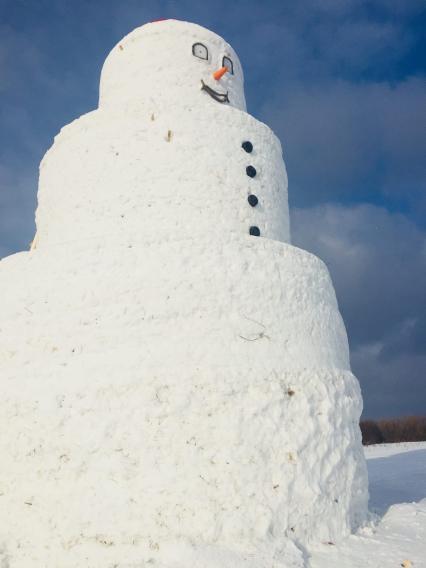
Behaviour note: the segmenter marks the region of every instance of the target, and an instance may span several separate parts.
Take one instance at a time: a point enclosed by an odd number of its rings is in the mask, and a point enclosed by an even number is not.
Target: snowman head
[[[148,24],[134,30],[115,46],[105,61],[101,74],[99,107],[104,107],[152,104],[155,108],[174,109],[184,108],[192,109],[201,109],[209,105],[231,106],[245,111],[244,82],[241,64],[234,50],[221,37],[202,27],[191,23],[174,20],[165,20]]]

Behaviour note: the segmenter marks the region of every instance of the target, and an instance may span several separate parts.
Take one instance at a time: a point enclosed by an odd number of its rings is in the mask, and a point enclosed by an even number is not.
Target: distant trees
[[[414,441],[426,441],[426,416],[409,416],[400,418],[376,420],[367,420],[361,421],[360,426],[362,434],[362,444],[366,445],[384,443],[409,442]]]
[[[366,421],[361,421],[360,425],[362,434],[362,441],[363,445],[379,444],[383,443],[384,439],[383,435],[381,431],[377,422],[373,420],[364,420]]]

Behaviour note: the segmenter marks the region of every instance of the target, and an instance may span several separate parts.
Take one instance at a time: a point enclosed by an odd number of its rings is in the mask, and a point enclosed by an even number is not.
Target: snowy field
[[[338,547],[331,544],[326,543],[313,552],[310,562],[310,568],[395,568],[399,567],[410,568],[426,568],[426,442],[377,445],[366,447],[365,452],[368,465],[370,497],[370,511],[377,514],[371,518],[370,526],[351,537]]]

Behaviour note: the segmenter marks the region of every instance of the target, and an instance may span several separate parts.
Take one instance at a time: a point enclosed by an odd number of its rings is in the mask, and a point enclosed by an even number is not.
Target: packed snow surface
[[[9,299],[2,309],[3,404],[2,455],[3,520],[2,535],[12,553],[36,564],[58,557],[62,548],[76,564],[92,554],[99,566],[120,561],[129,547],[136,557],[181,536],[198,543],[240,546],[244,550],[283,547],[286,534],[298,541],[339,539],[361,523],[364,503],[363,466],[357,419],[360,411],[358,385],[348,368],[346,338],[326,269],[316,257],[287,244],[244,236],[225,243],[181,242],[153,247],[137,244],[88,252],[87,244],[47,248],[12,256],[2,261],[1,297]]]
[[[369,460],[368,465],[370,496],[369,506],[375,512],[382,514],[394,503],[396,498],[399,502],[407,502],[418,501],[426,497],[426,442],[407,444],[387,444],[385,448],[368,448],[366,454]],[[409,475],[410,483],[406,482],[407,464],[410,468]],[[410,456],[405,456],[405,452],[410,452]]]
[[[310,559],[303,568],[425,568],[426,564],[426,442],[376,445],[365,448],[370,482],[370,504],[373,510],[380,511],[383,518],[372,516],[371,520],[355,535],[350,536],[338,545],[325,543],[310,551]]]
[[[41,163],[36,238],[31,250],[0,261],[0,359],[2,364],[0,504],[0,542],[2,567],[89,568],[195,567],[298,568],[308,561],[308,548],[322,542],[339,542],[364,523],[367,512],[366,470],[358,423],[362,405],[358,382],[350,370],[347,338],[328,271],[317,257],[290,245],[286,174],[280,144],[269,128],[246,113],[241,65],[231,47],[214,33],[186,22],[166,21],[136,29],[112,50],[102,71],[100,108],[65,126]],[[211,75],[226,59],[233,59],[233,69],[217,82]],[[248,196],[257,196],[257,205],[250,205]]]

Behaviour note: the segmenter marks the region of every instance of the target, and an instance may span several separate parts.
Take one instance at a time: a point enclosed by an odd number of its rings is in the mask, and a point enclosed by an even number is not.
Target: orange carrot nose
[[[228,70],[229,69],[225,66],[224,66],[213,73],[213,76],[215,80],[219,80]]]

